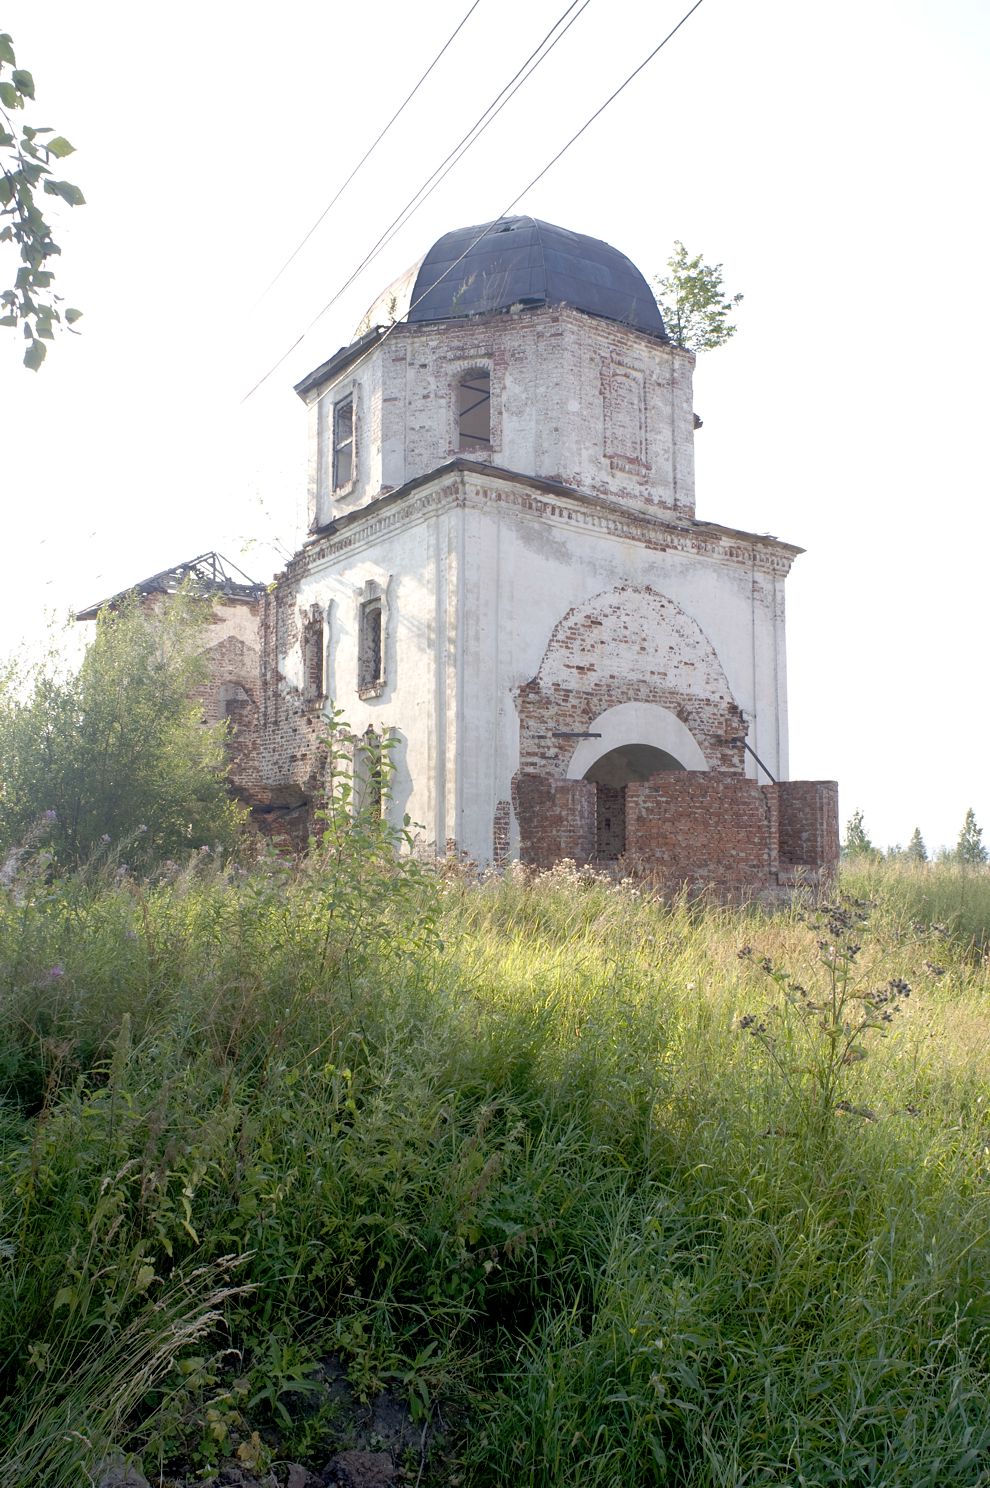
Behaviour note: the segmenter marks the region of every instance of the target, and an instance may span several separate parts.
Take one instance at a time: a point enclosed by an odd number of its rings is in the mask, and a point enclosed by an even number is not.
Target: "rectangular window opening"
[[[458,385],[458,413],[459,449],[491,449],[491,380],[489,371],[475,370],[462,377]]]
[[[336,492],[350,484],[354,471],[354,434],[353,397],[347,397],[333,406],[333,488]]]
[[[366,802],[366,808],[373,817],[380,818],[382,814],[384,791],[384,781],[381,739],[370,731],[366,736],[368,751],[368,772]]]
[[[303,683],[304,697],[310,701],[322,699],[324,695],[324,673],[325,639],[324,624],[319,618],[308,622],[303,631]]]
[[[360,616],[359,651],[359,690],[369,689],[381,685],[384,679],[383,667],[382,602],[380,598],[365,602],[361,607]]]

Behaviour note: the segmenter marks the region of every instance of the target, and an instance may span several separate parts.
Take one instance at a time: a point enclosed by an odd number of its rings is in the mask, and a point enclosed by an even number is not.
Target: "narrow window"
[[[381,598],[376,598],[364,602],[360,609],[359,644],[359,691],[376,688],[384,682],[383,659],[383,614]]]
[[[324,621],[318,606],[313,605],[309,620],[303,628],[302,642],[303,660],[303,684],[304,698],[309,701],[321,700],[324,695],[324,677],[325,635]]]
[[[333,406],[333,488],[335,492],[347,486],[352,481],[354,466],[354,436],[353,397],[347,397]]]
[[[365,778],[362,807],[373,818],[381,818],[384,792],[384,775],[381,737],[369,726],[363,738],[363,746],[365,754]]]
[[[458,409],[459,449],[491,449],[491,380],[489,371],[475,370],[462,376],[458,388]]]

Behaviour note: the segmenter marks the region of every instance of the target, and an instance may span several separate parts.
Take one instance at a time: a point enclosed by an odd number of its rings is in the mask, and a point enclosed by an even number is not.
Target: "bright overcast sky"
[[[834,0],[831,5],[706,0],[676,37],[516,209],[610,241],[649,275],[661,269],[675,237],[725,267],[727,289],[746,293],[734,342],[700,359],[695,388],[699,517],[782,537],[806,548],[787,582],[792,777],[839,778],[843,820],[859,805],[877,843],[904,842],[917,824],[930,847],[953,842],[969,805],[990,836],[986,675],[988,263],[987,85],[990,11],[983,0]],[[59,290],[85,313],[80,336],[59,339],[39,374],[22,370],[16,335],[0,331],[0,412],[5,549],[0,607],[0,653],[40,631],[46,610],[63,614],[180,560],[215,547],[263,581],[303,535],[305,423],[291,384],[345,342],[378,291],[450,228],[496,217],[682,15],[690,0],[590,0],[562,41],[435,193],[250,400],[242,396],[311,323],[409,199],[549,31],[567,0],[482,0],[416,99],[273,290],[260,294],[463,15],[470,0],[410,4],[288,0],[277,6],[214,0],[149,7],[122,0],[5,0],[0,18],[39,91],[29,122],[53,125],[78,147],[61,172],[85,190],[87,206],[60,214]]]

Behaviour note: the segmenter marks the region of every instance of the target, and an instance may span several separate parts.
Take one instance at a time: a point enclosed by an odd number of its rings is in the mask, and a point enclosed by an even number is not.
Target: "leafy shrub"
[[[9,668],[0,680],[0,856],[9,858],[25,840],[44,843],[62,869],[114,852],[144,867],[204,844],[230,846],[236,841],[241,814],[227,793],[223,727],[205,728],[192,693],[203,679],[202,636],[209,619],[209,604],[187,589],[154,608],[133,595],[98,616],[95,635],[77,672],[68,671],[52,653],[47,661],[25,671]]]

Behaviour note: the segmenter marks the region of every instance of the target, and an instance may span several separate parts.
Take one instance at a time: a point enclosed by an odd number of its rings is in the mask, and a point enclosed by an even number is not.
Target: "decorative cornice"
[[[679,551],[785,575],[802,549],[774,538],[666,512],[648,512],[559,483],[457,457],[320,529],[291,560],[278,581],[297,579],[314,566],[375,542],[391,532],[417,522],[446,506],[510,506],[544,520],[597,531],[620,539],[638,542],[655,551]]]

